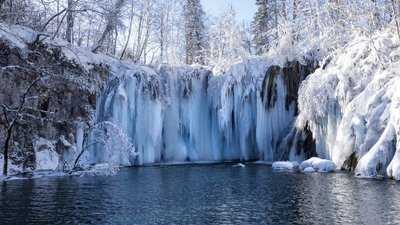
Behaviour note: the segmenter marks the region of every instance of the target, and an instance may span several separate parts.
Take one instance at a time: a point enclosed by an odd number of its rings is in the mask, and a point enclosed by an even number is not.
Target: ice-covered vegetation
[[[399,88],[400,54],[399,42],[395,27],[391,27],[372,36],[364,35],[352,40],[344,47],[337,50],[328,57],[320,69],[310,76],[302,83],[299,93],[299,107],[300,113],[296,124],[298,128],[302,129],[308,126],[312,132],[316,142],[316,150],[319,156],[333,160],[338,168],[342,167],[355,170],[357,175],[372,177],[380,175],[386,175],[400,180],[399,174],[400,128],[399,112],[400,102]]]

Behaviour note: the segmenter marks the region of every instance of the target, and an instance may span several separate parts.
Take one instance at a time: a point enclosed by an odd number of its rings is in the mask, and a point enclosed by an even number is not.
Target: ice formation
[[[110,81],[104,93],[101,97],[97,109],[97,122],[110,121],[119,125],[134,143],[138,156],[129,163],[141,165],[162,162],[248,160],[274,160],[282,156],[276,152],[279,144],[290,130],[296,111],[296,86],[305,75],[303,66],[295,62],[287,68],[273,66],[265,59],[253,59],[231,66],[224,74],[214,74],[206,68],[194,66],[178,67],[162,66],[158,68],[154,68],[135,66],[128,67],[119,72],[119,76]],[[101,159],[101,146],[97,146],[95,155]],[[121,163],[126,164],[126,157],[121,155]]]
[[[302,83],[299,93],[299,109],[300,113],[296,122],[297,129],[310,128],[316,143],[316,151],[319,157],[333,160],[338,168],[355,169],[356,175],[371,177],[382,175],[387,175],[396,179],[400,179],[400,141],[400,81],[399,77],[400,65],[400,51],[397,37],[393,29],[389,29],[376,35],[359,37],[348,43],[346,47],[338,50],[328,59],[324,65]]]

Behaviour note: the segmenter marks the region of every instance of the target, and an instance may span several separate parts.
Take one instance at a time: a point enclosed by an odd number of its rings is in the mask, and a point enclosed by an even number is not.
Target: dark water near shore
[[[123,168],[116,176],[78,177],[48,177],[26,180],[16,180],[0,183],[0,224],[169,224],[400,224],[400,183],[388,180],[357,179],[348,173],[305,174],[289,172],[276,172],[266,165],[250,164],[243,168],[233,168],[231,164],[215,164],[213,165],[190,165],[155,167]]]

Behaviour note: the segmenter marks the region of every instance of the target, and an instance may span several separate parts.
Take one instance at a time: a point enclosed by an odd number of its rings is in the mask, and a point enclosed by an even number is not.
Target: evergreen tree
[[[186,64],[198,63],[203,64],[205,63],[205,56],[206,46],[205,35],[206,31],[204,23],[205,13],[199,0],[186,0],[184,6],[185,30],[185,46],[186,54],[185,58]]]
[[[253,39],[253,41],[255,49],[255,53],[258,55],[262,54],[266,52],[269,41],[268,38],[268,31],[271,27],[270,26],[270,20],[272,20],[272,16],[271,12],[270,7],[267,0],[256,0],[256,4],[258,7],[258,9],[254,16],[252,23]]]
[[[259,7],[253,18],[252,25],[253,37],[253,41],[255,50],[255,54],[259,55],[267,52],[272,42],[278,38],[278,34],[276,29],[278,26],[280,17],[285,19],[287,17],[286,10],[286,1],[270,0],[256,0],[256,5]]]

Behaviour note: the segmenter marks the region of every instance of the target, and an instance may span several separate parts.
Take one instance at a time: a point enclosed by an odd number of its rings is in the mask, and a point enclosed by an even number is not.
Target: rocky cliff
[[[66,57],[65,51],[73,51],[74,47],[67,43],[52,41],[47,38],[35,42],[36,33],[23,27],[0,24],[0,103],[1,107],[0,122],[0,147],[3,151],[7,137],[7,129],[15,118],[9,142],[9,155],[12,163],[10,167],[19,171],[30,169],[55,169],[58,163],[50,163],[45,161],[51,159],[55,160],[76,143],[75,137],[78,124],[92,122],[96,104],[96,97],[110,74],[109,69],[106,65],[93,63],[84,68],[79,60]]]

